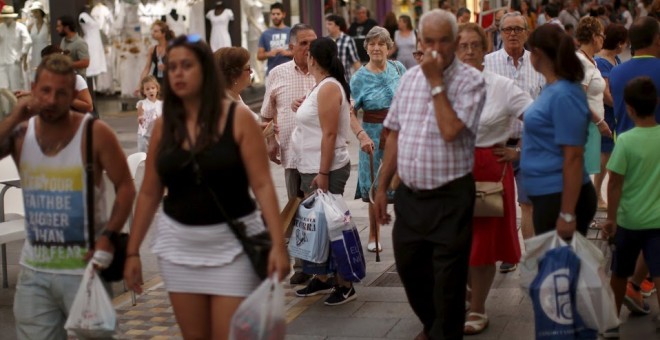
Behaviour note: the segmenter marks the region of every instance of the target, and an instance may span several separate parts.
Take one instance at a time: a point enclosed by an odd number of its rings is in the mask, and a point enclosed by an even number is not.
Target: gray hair
[[[513,12],[509,12],[503,15],[501,19],[500,20],[500,27],[497,28],[501,30],[504,23],[505,19],[515,17],[522,17],[524,24],[526,30],[529,29],[527,20],[519,11],[515,11]]]
[[[297,40],[297,36],[299,32],[309,30],[315,31],[314,30],[310,25],[302,23],[298,23],[291,28],[289,35],[289,43],[292,44],[296,44]]]
[[[372,41],[381,41],[386,43],[388,50],[392,50],[394,43],[389,33],[385,28],[378,26],[374,26],[367,34],[364,41],[364,48],[367,49],[368,44]]]
[[[458,27],[457,20],[454,14],[448,11],[440,9],[435,9],[430,11],[423,14],[419,21],[419,35],[423,37],[423,27],[427,21],[434,24],[439,24],[444,22],[448,22],[451,27],[453,40],[456,41],[457,37]]]

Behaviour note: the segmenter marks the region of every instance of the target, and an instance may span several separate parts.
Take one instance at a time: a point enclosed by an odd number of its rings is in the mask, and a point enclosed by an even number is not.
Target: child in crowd
[[[629,81],[624,90],[624,99],[628,114],[635,124],[634,128],[618,136],[612,155],[607,165],[610,175],[608,190],[609,203],[607,221],[603,227],[607,236],[614,237],[615,249],[613,256],[611,284],[615,297],[618,313],[621,308],[628,283],[627,278],[633,274],[637,258],[641,251],[656,286],[660,286],[660,185],[660,154],[657,149],[660,144],[660,126],[656,123],[654,115],[658,102],[656,88],[650,77],[639,77]],[[618,338],[618,328],[607,332],[606,338]]]
[[[137,102],[138,118],[138,136],[137,140],[138,146],[138,152],[147,152],[149,141],[155,120],[162,115],[162,101],[158,99],[160,91],[160,86],[156,78],[152,75],[146,75],[141,81],[141,95],[145,98]]]

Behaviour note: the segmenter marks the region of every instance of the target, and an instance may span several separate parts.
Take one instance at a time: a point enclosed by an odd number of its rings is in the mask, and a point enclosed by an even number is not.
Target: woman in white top
[[[602,25],[598,19],[594,17],[584,17],[580,21],[576,30],[576,38],[580,44],[577,54],[583,66],[585,73],[582,83],[586,93],[589,107],[592,118],[592,122],[589,126],[589,132],[584,154],[586,171],[590,174],[596,174],[600,172],[600,151],[601,135],[608,136],[612,134],[607,124],[604,119],[604,106],[603,99],[606,83],[597,67],[594,57],[602,48],[605,38]]]
[[[515,191],[513,170],[510,162],[519,158],[519,150],[504,147],[510,135],[510,127],[514,119],[520,119],[524,111],[532,102],[531,96],[514,84],[513,80],[488,71],[484,71],[484,57],[488,47],[488,41],[485,31],[476,23],[467,23],[459,26],[457,56],[461,61],[482,71],[487,87],[486,101],[480,118],[475,147],[475,159],[473,173],[475,181],[503,182],[504,213],[502,217],[474,217],[473,222],[473,232],[469,271],[470,275],[469,284],[471,288],[470,301],[470,310],[464,326],[464,334],[479,334],[488,326],[489,321],[485,311],[485,303],[495,275],[497,261],[508,263],[518,263],[521,255],[516,224]]]
[[[30,62],[30,75],[31,81],[33,81],[36,69],[39,65],[41,61],[41,52],[50,42],[50,33],[49,24],[46,19],[46,13],[41,2],[33,2],[30,8],[32,15],[35,20],[27,27],[32,41],[32,50]]]
[[[400,15],[398,22],[398,29],[395,33],[393,38],[396,46],[397,56],[397,60],[403,64],[407,70],[418,64],[417,63],[413,55],[415,49],[417,40],[416,35],[413,29],[412,21],[410,17],[406,15]]]
[[[337,44],[331,38],[319,38],[311,43],[307,62],[309,70],[316,80],[316,85],[308,94],[296,112],[296,127],[292,136],[292,143],[298,162],[298,170],[301,176],[301,190],[307,194],[317,189],[334,194],[343,194],[346,183],[350,173],[350,159],[347,147],[350,128],[350,116],[349,107],[350,89],[344,75],[344,67],[338,57]],[[309,274],[317,274],[306,287],[295,292],[299,296],[308,296],[333,292],[325,302],[326,305],[338,305],[354,300],[356,295],[352,284],[337,276],[337,284],[334,288],[327,275],[333,273],[327,264],[317,264],[303,261],[303,271]]]

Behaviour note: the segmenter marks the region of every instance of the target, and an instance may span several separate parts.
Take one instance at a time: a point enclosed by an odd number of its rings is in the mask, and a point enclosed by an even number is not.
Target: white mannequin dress
[[[50,36],[48,28],[49,24],[45,19],[40,30],[39,29],[35,20],[30,28],[29,33],[32,40],[32,49],[30,62],[29,67],[29,73],[31,81],[33,81],[36,69],[41,61],[41,50],[50,44]]]
[[[86,77],[93,77],[103,73],[107,72],[107,65],[104,50],[102,43],[99,24],[87,13],[83,12],[79,17],[81,27],[84,33],[84,39],[87,43],[89,52],[90,62],[86,72]]]
[[[228,47],[232,46],[231,39],[228,31],[228,27],[229,21],[234,20],[234,15],[231,9],[225,8],[221,14],[216,16],[215,14],[215,10],[211,10],[207,12],[206,17],[211,23],[212,27],[211,31],[210,44],[211,49],[215,52],[217,50],[223,47]]]
[[[188,30],[189,34],[199,34],[205,42],[206,38],[206,30],[204,16],[204,0],[188,0],[188,5],[190,6],[189,13],[189,28]]]

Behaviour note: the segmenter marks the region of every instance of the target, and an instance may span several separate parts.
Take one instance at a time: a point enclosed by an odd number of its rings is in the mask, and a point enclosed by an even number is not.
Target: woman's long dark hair
[[[528,42],[532,49],[537,49],[544,54],[553,62],[553,66],[555,73],[559,78],[575,82],[581,81],[584,77],[584,70],[580,61],[576,54],[576,48],[572,37],[564,32],[558,25],[552,24],[544,24],[533,31],[530,36]]]
[[[219,138],[219,119],[223,115],[222,99],[225,92],[225,84],[223,79],[220,75],[209,46],[196,35],[186,36],[182,35],[173,40],[167,49],[167,55],[174,48],[182,47],[192,51],[201,65],[202,73],[202,81],[200,97],[201,103],[197,121],[199,132],[195,142],[194,149],[198,151]],[[182,100],[173,91],[169,82],[169,74],[166,69],[163,86],[163,130],[159,150],[164,151],[180,147],[187,137],[187,130],[185,122],[186,115]]]
[[[344,67],[338,56],[337,44],[330,38],[325,37],[323,38],[319,38],[313,41],[310,45],[309,53],[316,61],[320,67],[329,73],[329,75],[339,81],[346,94],[347,101],[350,97],[350,87],[345,77],[345,72]]]

